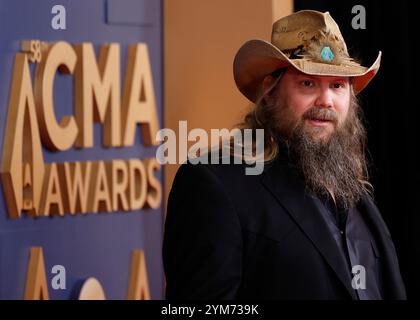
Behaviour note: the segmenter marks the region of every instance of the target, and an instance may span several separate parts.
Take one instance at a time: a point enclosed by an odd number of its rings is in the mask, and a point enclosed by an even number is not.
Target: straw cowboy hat
[[[235,57],[233,68],[235,82],[240,91],[252,102],[256,101],[264,77],[279,69],[291,66],[308,75],[331,76],[340,76],[351,77],[355,93],[362,91],[377,72],[380,66],[381,52],[379,51],[376,61],[369,67],[362,66],[351,58],[348,53],[346,44],[336,23],[328,12],[323,13],[311,10],[302,10],[280,19],[273,24],[271,43],[263,40],[251,40],[246,42],[238,51]]]

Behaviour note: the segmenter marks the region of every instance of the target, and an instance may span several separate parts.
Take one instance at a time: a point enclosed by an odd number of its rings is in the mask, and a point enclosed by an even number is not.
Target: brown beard
[[[334,111],[329,109],[314,107],[307,111],[299,121],[293,121],[290,112],[287,107],[282,109],[277,115],[277,131],[280,143],[284,142],[279,150],[286,150],[289,161],[303,179],[308,191],[323,199],[332,198],[339,209],[347,209],[355,206],[367,191],[370,185],[367,180],[367,164],[364,152],[366,135],[361,119],[361,110],[354,96],[347,116],[343,124],[338,124],[337,117]],[[324,128],[313,128],[310,133],[305,126],[305,119],[318,118],[331,120],[335,128],[326,139],[315,139],[313,135]]]

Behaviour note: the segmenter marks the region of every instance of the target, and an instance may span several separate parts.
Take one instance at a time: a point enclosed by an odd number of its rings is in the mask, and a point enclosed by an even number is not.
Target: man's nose
[[[331,108],[333,105],[332,95],[329,88],[320,88],[315,102],[315,106],[321,107],[324,108]]]

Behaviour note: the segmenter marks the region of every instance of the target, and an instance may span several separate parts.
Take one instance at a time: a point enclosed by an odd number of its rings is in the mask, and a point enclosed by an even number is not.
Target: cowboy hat
[[[238,51],[235,57],[233,67],[234,79],[239,90],[251,101],[255,103],[264,77],[279,69],[291,66],[305,74],[321,76],[340,76],[352,78],[352,83],[355,93],[362,91],[377,72],[380,66],[381,52],[379,52],[375,62],[369,67],[364,67],[351,58],[348,53],[346,44],[336,23],[328,12],[324,13],[312,10],[302,10],[280,19],[273,24],[271,43],[263,40],[251,40],[246,42]]]

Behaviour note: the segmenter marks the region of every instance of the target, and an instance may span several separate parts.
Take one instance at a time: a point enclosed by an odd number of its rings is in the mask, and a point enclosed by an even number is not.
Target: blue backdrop
[[[0,299],[23,299],[30,247],[39,245],[43,248],[50,299],[70,299],[76,296],[79,283],[92,275],[102,283],[107,299],[125,299],[127,293],[132,249],[142,249],[145,254],[151,299],[163,299],[163,272],[161,258],[163,207],[155,210],[150,209],[127,213],[117,212],[33,219],[23,214],[21,219],[12,220],[8,219],[3,190],[0,192]],[[35,39],[51,42],[61,40],[74,44],[82,42],[94,43],[97,55],[99,46],[104,43],[117,42],[121,47],[121,77],[124,76],[128,44],[142,42],[148,45],[160,125],[162,128],[162,26],[161,1],[151,0],[110,0],[64,0],[58,1],[42,0],[0,0],[0,149],[2,153],[14,57],[20,49],[20,40]],[[140,131],[138,127],[135,147],[103,149],[101,145],[101,126],[95,125],[94,148],[77,150],[73,148],[65,152],[55,153],[43,149],[45,162],[100,160],[155,157],[156,147],[143,147]],[[54,86],[54,100],[57,118],[67,114],[73,114],[73,76],[56,75]],[[66,290],[54,290],[51,286],[51,267],[58,264],[66,267],[67,285]],[[57,4],[63,5],[66,10],[66,30],[54,30],[51,26],[52,15],[51,8]],[[156,175],[162,184],[162,168]],[[34,69],[31,63],[32,79]]]

